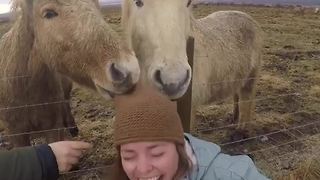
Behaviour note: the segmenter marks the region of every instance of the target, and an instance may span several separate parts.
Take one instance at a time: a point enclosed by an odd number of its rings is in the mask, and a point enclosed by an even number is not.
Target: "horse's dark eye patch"
[[[137,7],[143,7],[144,4],[142,0],[134,0]]]
[[[53,10],[49,10],[51,9],[47,10],[46,10],[44,14],[44,18],[51,19],[59,15],[58,14],[58,13]]]
[[[188,0],[187,6],[188,8],[191,4],[192,0]]]

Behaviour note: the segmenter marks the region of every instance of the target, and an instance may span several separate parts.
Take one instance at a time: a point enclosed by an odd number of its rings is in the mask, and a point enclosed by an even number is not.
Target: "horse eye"
[[[53,10],[46,10],[46,11],[44,15],[45,18],[50,19],[55,17],[58,16],[58,13]]]
[[[142,7],[144,4],[142,0],[135,0],[135,3],[137,7]]]

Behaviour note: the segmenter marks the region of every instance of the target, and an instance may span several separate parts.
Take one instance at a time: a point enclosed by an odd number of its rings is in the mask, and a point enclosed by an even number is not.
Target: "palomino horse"
[[[173,99],[180,98],[187,90],[191,77],[191,70],[187,60],[186,47],[186,43],[189,36],[195,37],[195,50],[194,54],[195,58],[193,67],[192,104],[193,108],[192,117],[195,118],[195,110],[199,105],[224,99],[228,97],[234,97],[234,121],[240,122],[238,128],[243,129],[240,125],[252,119],[252,113],[254,106],[256,80],[260,66],[260,62],[262,45],[261,30],[258,24],[248,15],[242,12],[236,11],[222,11],[213,13],[203,18],[197,20],[193,18],[191,8],[191,0],[124,0],[122,6],[122,24],[127,43],[132,46],[140,63],[141,77],[145,82],[151,83],[164,93]]]
[[[13,0],[13,12],[16,18],[11,29],[0,39],[0,75],[1,79],[0,88],[0,112],[1,118],[7,125],[10,134],[21,133],[59,128],[74,124],[71,112],[69,103],[71,87],[71,80],[83,86],[98,92],[107,100],[113,95],[125,93],[132,88],[139,78],[140,69],[134,53],[121,45],[119,37],[104,20],[98,5],[98,0],[23,0]],[[17,136],[12,139],[15,146],[30,145],[29,134]],[[46,136],[49,142],[60,140],[56,131],[47,131]]]

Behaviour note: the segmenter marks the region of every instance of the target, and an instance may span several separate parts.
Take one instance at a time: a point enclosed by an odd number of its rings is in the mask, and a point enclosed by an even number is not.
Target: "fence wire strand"
[[[25,132],[13,134],[4,135],[0,135],[0,138],[6,138],[18,136],[28,135],[32,135],[37,134],[50,132],[59,131],[63,131],[73,129],[78,127],[75,126],[71,126],[73,127],[67,127],[61,128],[51,129],[45,130],[35,131]]]
[[[31,78],[31,76],[29,75],[22,75],[18,76],[14,76],[0,77],[0,80],[4,81],[5,80],[11,80],[18,79],[27,78]]]
[[[198,131],[202,133],[212,131],[220,130],[230,128],[232,128],[240,125],[240,123],[232,123],[234,124],[225,125],[227,126],[222,126],[211,128],[206,128],[198,129]],[[281,115],[286,116],[297,114],[306,112],[303,110],[300,111],[298,111],[290,113],[284,113]],[[246,122],[241,123],[241,125],[245,125],[255,123],[259,121],[258,119],[256,120],[254,120]],[[254,112],[256,111],[251,111]]]
[[[289,128],[282,129],[272,132],[261,135],[253,136],[254,137],[245,138],[240,140],[224,143],[219,145],[221,146],[225,146],[237,143],[244,142],[251,140],[257,139],[263,136],[268,136],[273,135],[278,133],[289,132],[292,130],[295,130],[301,128],[305,128],[305,127],[313,125],[318,124],[320,123],[320,120],[317,120],[317,121],[310,123],[298,126],[294,126]],[[297,139],[300,139],[296,137],[294,137]]]
[[[17,106],[10,107],[0,108],[0,111],[15,110],[20,109],[33,107],[44,106],[56,104],[69,103],[70,103],[70,100],[62,100],[60,101],[47,102],[43,103],[32,104]]]
[[[99,170],[106,169],[112,167],[109,165],[110,166],[106,165],[103,165],[105,166],[100,166],[96,167],[83,169],[71,171],[62,173],[60,173],[60,175],[64,175],[77,174],[86,172]]]

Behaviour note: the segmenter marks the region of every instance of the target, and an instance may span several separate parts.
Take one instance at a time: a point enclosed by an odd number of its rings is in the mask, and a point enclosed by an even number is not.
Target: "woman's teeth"
[[[155,177],[141,178],[138,179],[140,180],[159,180],[160,176],[155,176]]]

